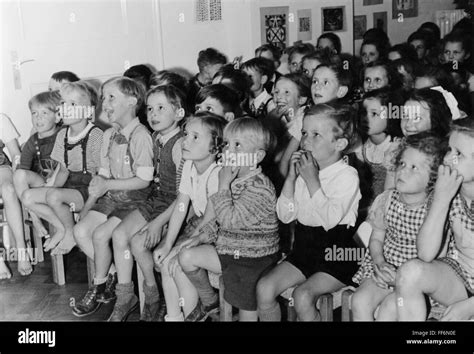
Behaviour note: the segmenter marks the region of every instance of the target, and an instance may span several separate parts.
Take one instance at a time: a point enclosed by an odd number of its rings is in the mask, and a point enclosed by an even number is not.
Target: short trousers
[[[70,172],[68,178],[66,182],[62,188],[69,189],[73,189],[78,191],[81,195],[85,204],[89,196],[88,190],[89,184],[92,178],[91,174],[80,172]]]
[[[252,311],[257,311],[257,306],[256,287],[259,279],[274,267],[279,259],[279,253],[257,258],[239,257],[237,258],[233,255],[219,255],[224,283],[224,299],[233,306],[243,310]]]
[[[116,217],[122,220],[128,215],[135,210],[146,204],[146,200],[150,191],[148,187],[144,189],[120,191],[116,190],[108,191],[105,195],[101,197],[91,209],[91,211],[95,211],[104,214],[109,218]]]
[[[352,254],[358,254],[357,248],[361,248],[356,243],[353,238],[356,231],[353,227],[347,227],[347,225],[339,225],[327,231],[320,227],[310,227],[297,223],[296,225],[294,246],[293,250],[285,260],[293,265],[301,271],[307,279],[316,273],[321,272],[328,274],[346,285],[353,285],[352,276],[357,272],[359,265],[357,259],[339,259],[336,254],[340,253],[345,254],[347,249]]]

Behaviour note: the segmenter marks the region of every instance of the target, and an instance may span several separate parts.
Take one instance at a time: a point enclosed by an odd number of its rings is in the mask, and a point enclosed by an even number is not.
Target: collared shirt
[[[205,211],[209,197],[218,191],[219,178],[218,175],[221,167],[214,162],[209,166],[205,172],[199,175],[192,160],[186,160],[183,167],[179,189],[179,193],[185,194],[190,197],[195,214],[199,217],[203,215]]]
[[[182,138],[180,138],[175,144],[172,149],[172,159],[175,165],[175,166],[179,166],[182,157],[182,153],[181,144]],[[159,142],[163,147],[169,140],[169,139],[179,133],[180,129],[181,128],[177,127],[176,128],[164,135],[158,134],[156,140],[157,138]]]
[[[131,178],[136,176],[146,181],[152,181],[154,169],[153,162],[153,145],[151,137],[146,127],[141,124],[138,118],[135,118],[130,122],[120,131],[114,127],[107,130],[104,134],[103,142],[101,152],[101,167],[98,173],[107,178],[124,179]],[[126,138],[124,143],[117,143],[114,138],[116,135]],[[128,156],[128,149],[130,152],[131,156]],[[127,147],[130,143],[130,148]]]
[[[77,136],[71,137],[68,133],[67,140],[67,144],[77,144],[68,151],[68,166],[66,166],[69,171],[78,172],[83,170],[83,153],[81,144],[78,143],[90,132],[86,148],[86,170],[92,174],[96,174],[100,167],[99,165],[101,148],[103,141],[103,131],[98,128],[91,130],[95,125],[89,122],[83,130]],[[51,159],[59,162],[60,164],[65,165],[65,148],[64,143],[66,135],[66,128],[62,128],[57,134],[52,152],[51,153]]]
[[[295,190],[293,198],[288,198],[281,194],[277,202],[277,213],[280,220],[284,223],[289,223],[296,219],[304,225],[313,227],[322,226],[326,231],[338,225],[347,225],[354,226],[357,218],[358,203],[361,198],[358,173],[354,168],[348,165],[342,159],[337,162],[323,169],[319,173],[321,188],[311,197],[308,189],[302,177],[298,176],[295,183]]]
[[[255,98],[250,98],[249,101],[249,105],[253,113],[255,114],[258,110],[261,105],[267,103],[267,101],[271,100],[267,105],[265,115],[268,111],[269,112],[275,108],[276,106],[273,101],[271,96],[265,89]]]
[[[387,165],[387,151],[391,150],[392,142],[392,138],[388,135],[383,142],[379,144],[374,143],[369,139],[358,149],[355,152],[360,161],[364,161],[366,158],[370,163],[381,164]],[[365,154],[365,159],[363,158]]]

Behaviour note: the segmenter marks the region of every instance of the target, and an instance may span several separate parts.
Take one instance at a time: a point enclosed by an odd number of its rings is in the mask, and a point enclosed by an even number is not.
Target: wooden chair
[[[215,320],[221,322],[230,322],[238,320],[238,316],[233,316],[233,310],[232,306],[224,299],[224,284],[222,275],[210,272],[208,272],[209,279],[212,286],[219,291],[219,301],[220,305],[219,312],[219,316],[210,316]]]
[[[33,246],[37,253],[37,261],[40,262],[44,261],[43,241],[41,237],[33,226],[33,224],[28,212],[23,208],[23,212],[25,224],[29,226],[29,235],[27,235],[28,242]],[[64,259],[63,255],[50,255],[51,259],[53,275],[53,280],[56,284],[61,286],[66,284],[65,276]],[[50,233],[54,232],[54,227],[48,223],[48,229]]]

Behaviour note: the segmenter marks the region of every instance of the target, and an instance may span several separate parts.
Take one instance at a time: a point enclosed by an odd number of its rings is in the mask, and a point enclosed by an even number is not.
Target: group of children
[[[289,74],[279,74],[281,54],[278,48],[268,43],[256,49],[254,58],[227,64],[226,56],[211,47],[198,53],[199,73],[188,81],[180,75],[166,70],[154,74],[146,65],[138,65],[103,83],[99,90],[68,71],[53,74],[49,91],[35,95],[29,102],[34,132],[20,151],[17,131],[8,117],[2,114],[0,139],[11,159],[0,149],[1,198],[19,251],[25,249],[22,206],[28,211],[37,231],[45,238],[44,250],[66,255],[76,244],[95,264],[94,283],[71,310],[78,318],[92,314],[104,303],[116,302],[108,321],[125,321],[139,305],[131,275],[135,259],[144,276],[144,305],[141,321],[202,321],[219,308],[219,297],[210,281],[210,273],[222,276],[225,300],[238,309],[240,321],[281,321],[279,295],[293,286],[293,302],[299,321],[315,321],[321,317],[315,304],[320,296],[350,285],[358,285],[352,300],[353,320],[426,320],[429,311],[424,296],[447,307],[442,320],[460,320],[474,317],[474,140],[472,58],[468,30],[461,24],[441,41],[433,24],[425,24],[404,43],[392,47],[382,30],[370,30],[365,34],[359,59],[343,54],[339,38],[333,33],[322,34],[316,45],[299,44],[287,49]],[[355,234],[362,221],[371,225],[370,241],[364,259],[327,259],[328,250],[361,250]],[[18,262],[18,272],[25,276],[33,272],[31,253],[25,252]],[[4,259],[0,257],[0,278],[12,277]]]

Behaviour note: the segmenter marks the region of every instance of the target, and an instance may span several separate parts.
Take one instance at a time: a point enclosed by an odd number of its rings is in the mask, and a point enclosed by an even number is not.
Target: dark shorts
[[[176,198],[175,194],[158,191],[155,190],[148,198],[146,202],[142,205],[138,205],[138,209],[140,213],[148,223],[161,214],[173,203]]]
[[[95,211],[104,214],[109,218],[116,217],[122,220],[129,214],[135,210],[146,204],[147,197],[150,191],[149,188],[139,190],[135,190],[117,191],[119,190],[108,191],[105,195],[98,199],[97,203],[91,208],[91,211]]]
[[[327,231],[320,227],[311,227],[296,223],[294,247],[292,252],[285,260],[293,265],[301,271],[307,279],[314,274],[320,272],[327,273],[346,285],[353,285],[352,277],[357,271],[359,267],[357,256],[361,252],[356,249],[360,248],[353,239],[356,229],[352,227],[347,228],[347,225],[339,225]],[[346,255],[354,255],[353,259]]]
[[[267,256],[258,258],[236,257],[232,255],[219,255],[224,283],[224,299],[233,306],[239,309],[250,311],[257,311],[256,284],[261,277],[275,266],[279,258],[279,253]]]
[[[68,178],[66,182],[62,188],[69,189],[73,189],[78,191],[81,195],[85,204],[89,196],[88,190],[89,184],[92,178],[91,174],[85,174],[81,172],[70,172]]]

